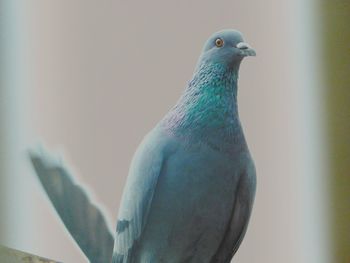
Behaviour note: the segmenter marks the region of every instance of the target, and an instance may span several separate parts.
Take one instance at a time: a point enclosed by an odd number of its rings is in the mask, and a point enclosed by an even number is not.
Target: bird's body
[[[224,236],[228,234],[235,209],[235,203],[237,199],[238,187],[248,183],[254,183],[253,168],[249,154],[246,150],[239,149],[235,154],[222,152],[204,143],[187,141],[166,132],[161,127],[157,127],[147,138],[149,145],[144,145],[140,153],[144,158],[138,159],[133,165],[139,166],[148,165],[149,157],[160,154],[167,157],[163,161],[157,181],[143,232],[122,257],[118,254],[116,262],[167,262],[171,263],[184,262],[202,263],[219,261],[213,260],[219,251],[225,246],[230,246],[229,255],[224,256],[225,260],[219,262],[230,262],[235,243],[224,243]],[[242,211],[241,217],[246,219],[249,217],[252,200],[247,200],[247,209]],[[118,235],[125,233],[129,236],[128,227],[133,227],[131,223],[117,234],[117,240],[122,243],[122,238],[118,239]],[[238,227],[243,232],[248,221],[244,220]],[[122,252],[121,244],[116,243],[114,250]],[[247,194],[254,192],[254,187],[247,186]],[[140,185],[135,183],[133,190],[136,191]]]
[[[256,181],[254,165],[248,149],[239,118],[237,103],[237,84],[239,67],[243,57],[256,54],[243,41],[241,34],[233,30],[224,30],[214,34],[205,45],[192,79],[177,103],[170,111],[144,139],[136,152],[131,164],[119,211],[116,229],[112,259],[112,263],[228,263],[236,252],[245,234],[254,199]],[[71,202],[68,211],[64,206],[64,194],[52,188],[53,184],[45,179],[45,174],[56,172],[52,167],[46,165],[42,158],[34,156],[32,159],[41,180],[62,219],[83,251],[97,251],[88,257],[92,263],[109,262],[111,257],[105,259],[105,252],[111,250],[110,237],[106,234],[98,236],[108,246],[103,253],[99,253],[93,228],[83,241],[80,228],[76,230],[82,215],[83,207],[76,211],[73,206],[80,206]],[[71,185],[93,213],[83,213],[88,226],[99,224],[100,229],[106,232],[105,222],[99,213],[96,221],[96,207],[88,204],[88,200],[79,186],[73,185],[69,177],[62,176],[62,180]]]
[[[250,214],[255,191],[255,169],[244,137],[237,110],[237,80],[239,63],[226,64],[216,61],[201,59],[192,80],[175,106],[144,140],[136,154],[131,166],[128,182],[125,188],[118,219],[116,238],[114,249],[113,263],[178,263],[185,262],[202,263],[229,262],[243,238]]]

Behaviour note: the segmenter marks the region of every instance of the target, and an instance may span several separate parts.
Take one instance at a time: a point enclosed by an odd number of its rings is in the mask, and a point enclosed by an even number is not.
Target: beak
[[[255,50],[250,47],[249,44],[248,44],[244,42],[241,42],[236,45],[236,47],[240,50],[241,50],[242,55],[245,56],[256,56],[256,54]]]

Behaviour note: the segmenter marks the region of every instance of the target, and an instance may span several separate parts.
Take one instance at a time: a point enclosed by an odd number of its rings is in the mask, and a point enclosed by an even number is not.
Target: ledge
[[[3,263],[59,263],[59,262],[52,260],[33,255],[28,253],[5,247],[0,245],[0,262]]]

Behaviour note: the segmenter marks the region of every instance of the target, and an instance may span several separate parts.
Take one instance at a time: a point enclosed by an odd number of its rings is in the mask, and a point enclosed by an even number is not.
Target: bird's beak
[[[248,44],[244,42],[241,42],[236,45],[236,47],[240,50],[241,50],[242,55],[245,56],[256,56],[256,54],[255,50],[250,47],[249,44]]]

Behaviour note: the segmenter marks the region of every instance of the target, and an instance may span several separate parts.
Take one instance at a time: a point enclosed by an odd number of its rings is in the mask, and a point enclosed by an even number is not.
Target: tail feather
[[[106,219],[98,206],[92,203],[86,191],[83,187],[74,182],[73,178],[62,164],[54,163],[48,155],[42,153],[30,152],[30,158],[39,179],[58,214],[69,232],[91,263],[110,263],[113,251],[114,240],[112,232],[108,226]]]

